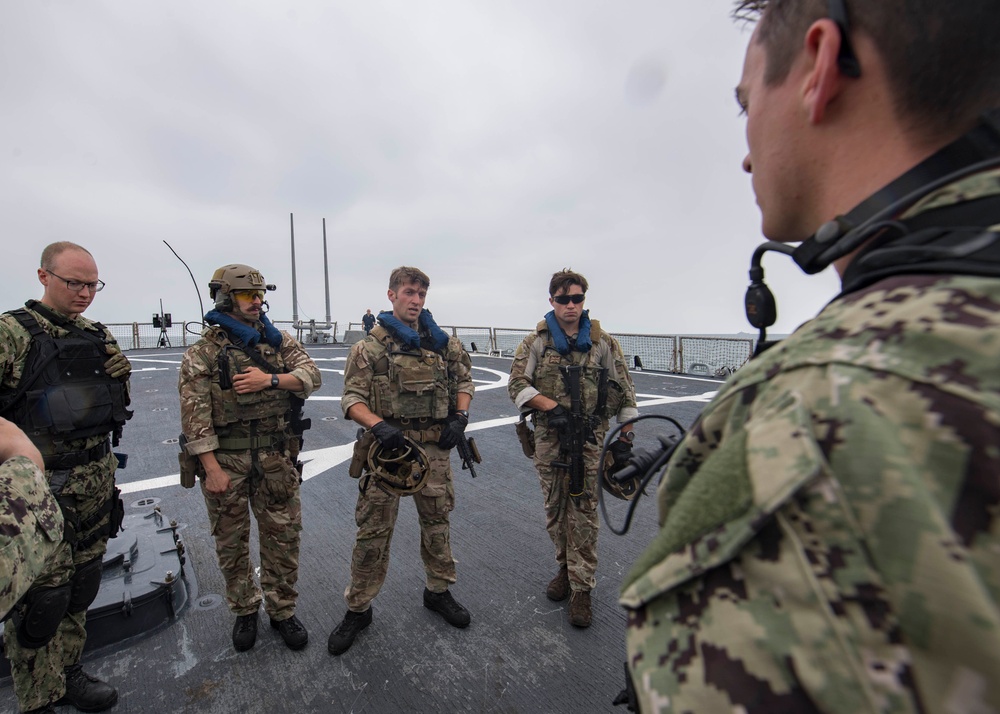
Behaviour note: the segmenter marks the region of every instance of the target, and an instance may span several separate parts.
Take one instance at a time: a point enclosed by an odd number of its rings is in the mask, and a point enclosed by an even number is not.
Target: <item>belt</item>
[[[419,418],[389,418],[384,420],[389,424],[403,431],[406,437],[419,443],[435,443],[440,439],[443,423],[430,417],[421,417]]]
[[[111,452],[110,440],[106,439],[104,441],[88,450],[62,453],[44,456],[46,470],[54,471],[59,470],[67,470],[99,460]]]
[[[219,436],[219,450],[226,451],[235,451],[256,450],[269,448],[280,444],[283,445],[286,440],[286,435],[283,433],[273,433],[260,435],[241,437],[229,437]]]

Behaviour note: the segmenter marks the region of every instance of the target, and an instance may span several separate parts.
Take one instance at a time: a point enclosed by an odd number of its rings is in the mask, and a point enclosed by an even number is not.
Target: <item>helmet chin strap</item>
[[[896,218],[927,195],[965,177],[1000,165],[1000,107],[985,113],[977,126],[903,174],[850,211],[821,225],[815,233],[795,247],[773,241],[764,242],[755,250],[751,260],[750,282],[745,299],[746,318],[760,333],[755,355],[766,349],[766,328],[776,323],[777,313],[775,298],[765,283],[761,260],[765,252],[775,251],[790,255],[804,272],[811,275],[822,271],[838,259],[848,255],[884,231],[906,229]]]

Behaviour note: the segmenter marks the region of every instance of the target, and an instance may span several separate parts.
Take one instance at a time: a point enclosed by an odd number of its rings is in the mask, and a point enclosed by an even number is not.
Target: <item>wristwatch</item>
[[[628,432],[623,432],[619,435],[619,439],[628,443],[632,444],[635,436],[633,431]]]
[[[272,374],[271,379],[271,387],[276,389],[279,385],[279,379],[277,374]]]
[[[467,410],[457,410],[453,413],[458,414],[464,416],[468,421],[469,417],[469,411]]]

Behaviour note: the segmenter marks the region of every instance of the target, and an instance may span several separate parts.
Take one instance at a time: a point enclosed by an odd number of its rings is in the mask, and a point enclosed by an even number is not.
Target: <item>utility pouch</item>
[[[185,488],[193,488],[195,485],[200,464],[198,457],[188,453],[186,448],[187,440],[183,432],[179,437],[179,443],[180,449],[178,457],[180,472],[180,484]]]
[[[526,418],[522,417],[515,425],[517,437],[521,445],[522,450],[526,457],[533,458],[535,453],[535,439],[533,430],[529,426]]]
[[[350,477],[356,479],[360,478],[367,463],[368,454],[372,445],[375,441],[375,436],[371,431],[360,428],[358,431],[357,438],[353,452],[353,457],[349,467],[349,473]]]
[[[115,538],[122,530],[125,514],[125,509],[120,489],[115,488],[114,491],[109,524],[109,538]]]

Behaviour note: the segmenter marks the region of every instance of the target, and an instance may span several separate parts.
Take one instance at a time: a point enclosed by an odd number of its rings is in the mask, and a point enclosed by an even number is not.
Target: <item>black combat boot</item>
[[[255,612],[248,615],[237,616],[232,633],[232,637],[233,645],[236,651],[241,652],[251,649],[254,645],[256,640],[258,628],[258,614]]]
[[[348,650],[359,633],[372,623],[372,608],[370,607],[363,612],[359,613],[348,611],[339,625],[331,634],[328,641],[328,651],[334,655],[339,655]]]
[[[290,617],[280,621],[270,618],[270,623],[271,627],[278,630],[287,647],[293,650],[298,650],[303,648],[307,643],[308,639],[308,635],[305,628],[294,614]]]
[[[118,692],[114,687],[83,671],[81,664],[65,667],[66,690],[64,696],[55,702],[55,706],[70,705],[83,712],[99,712],[107,709],[115,705],[118,699]]]
[[[23,714],[56,714],[56,710],[54,709],[52,704],[46,704],[41,707],[28,711]]]
[[[467,627],[471,621],[471,617],[468,611],[456,601],[448,590],[441,593],[434,593],[425,588],[423,595],[423,602],[425,607],[440,614],[451,625],[458,628]]]

